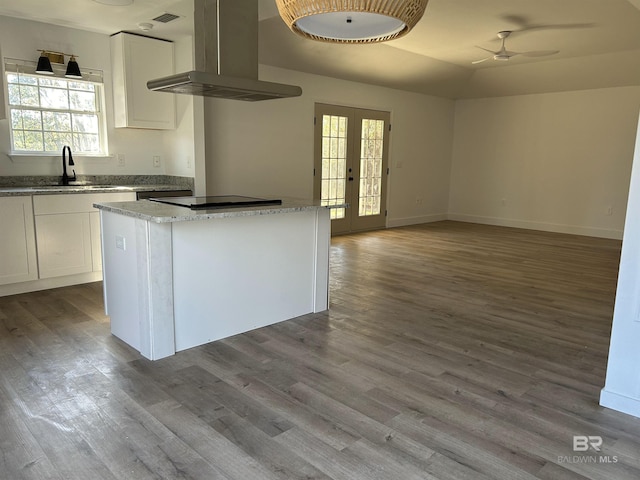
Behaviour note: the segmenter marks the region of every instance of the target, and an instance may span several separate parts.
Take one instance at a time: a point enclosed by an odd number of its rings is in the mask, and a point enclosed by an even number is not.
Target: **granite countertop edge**
[[[36,195],[69,194],[104,193],[158,191],[194,190],[194,178],[170,175],[148,175],[144,174],[128,175],[123,174],[113,175],[94,175],[78,174],[76,178],[71,180],[70,185],[61,185],[61,177],[48,175],[8,176],[0,175],[0,196],[25,196]]]
[[[102,185],[98,186],[94,185],[47,186],[33,186],[26,187],[22,186],[12,187],[0,187],[0,196],[15,196],[38,195],[63,194],[109,193],[141,192],[148,191],[175,191],[188,189],[188,187],[177,185],[158,184],[160,185]]]
[[[99,203],[93,204],[95,208],[105,211],[157,223],[165,223],[202,220],[220,218],[238,217],[275,214],[298,212],[322,209],[337,208],[347,208],[348,204],[325,206],[316,201],[287,198],[281,205],[268,205],[246,206],[226,208],[197,209],[193,210],[188,208],[160,203],[147,200],[141,200],[133,202],[119,202]]]

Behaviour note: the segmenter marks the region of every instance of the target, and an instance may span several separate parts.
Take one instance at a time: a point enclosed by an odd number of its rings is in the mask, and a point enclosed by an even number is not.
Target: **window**
[[[345,192],[346,186],[347,140],[347,127],[348,117],[335,115],[322,115],[322,177],[321,200],[323,205],[336,205],[346,203]],[[345,208],[334,208],[330,210],[331,219],[340,219],[345,217]]]
[[[28,154],[60,154],[64,145],[69,145],[76,154],[93,155],[106,155],[105,124],[101,82],[62,78],[55,76],[38,75],[34,73],[22,73],[23,65],[6,64],[6,73],[12,152]]]
[[[360,173],[360,182],[358,207],[360,216],[366,216],[379,215],[381,212],[381,203],[383,175],[383,160],[384,132],[385,120],[369,119],[363,118],[361,128]]]

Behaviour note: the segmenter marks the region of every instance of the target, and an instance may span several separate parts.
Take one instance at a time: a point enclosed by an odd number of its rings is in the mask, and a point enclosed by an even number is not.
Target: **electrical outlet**
[[[416,197],[416,204],[421,205],[423,204],[423,198],[421,197]]]
[[[507,205],[507,201],[504,197],[501,201],[501,206],[504,207]]]
[[[607,216],[611,216],[613,213],[613,207],[609,206],[607,209],[606,214]]]
[[[115,239],[116,243],[116,249],[120,249],[121,250],[126,251],[126,238],[122,236],[118,235],[117,234]]]
[[[125,166],[125,155],[121,153],[120,152],[117,156],[117,162],[118,166]]]
[[[187,156],[186,159],[186,165],[189,170],[192,166],[192,160],[191,156]]]
[[[153,166],[156,167],[160,167],[161,165],[161,157],[159,156],[153,156]]]

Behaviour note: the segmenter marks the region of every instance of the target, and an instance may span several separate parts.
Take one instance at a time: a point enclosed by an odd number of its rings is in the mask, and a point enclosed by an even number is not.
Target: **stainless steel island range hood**
[[[146,86],[151,90],[156,91],[223,98],[247,101],[255,101],[300,96],[303,90],[297,86],[268,82],[258,80],[258,0],[194,0],[194,18],[195,70],[148,81]]]

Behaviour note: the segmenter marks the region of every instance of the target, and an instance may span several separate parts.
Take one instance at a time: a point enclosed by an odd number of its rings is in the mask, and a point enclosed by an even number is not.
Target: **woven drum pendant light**
[[[373,43],[391,40],[407,34],[423,16],[428,0],[276,0],[280,16],[292,31],[307,38],[320,41],[339,43]]]

